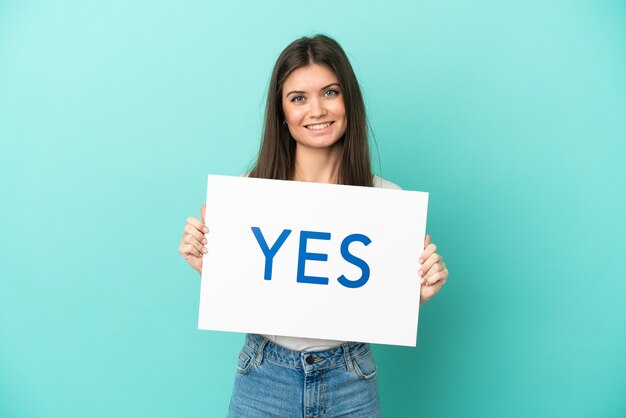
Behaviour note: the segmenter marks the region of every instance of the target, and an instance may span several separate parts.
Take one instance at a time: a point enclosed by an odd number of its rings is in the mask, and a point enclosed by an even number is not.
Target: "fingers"
[[[204,224],[205,223],[200,221],[196,218],[192,216],[188,217],[186,221],[188,226],[190,225],[194,227],[195,227],[195,229],[202,233],[204,233],[208,232],[208,227]],[[187,228],[184,230],[187,231]]]
[[[203,245],[207,242],[203,235],[193,227],[188,225],[185,229],[187,232],[188,228],[190,232],[184,234],[179,247],[179,251],[181,255],[185,256],[191,254],[200,257],[204,254],[208,252],[205,246]],[[194,235],[198,235],[202,238],[199,239]]]
[[[431,243],[429,243],[425,248],[423,252],[420,257],[419,262],[420,264],[424,264],[424,260],[425,261],[433,254],[434,254],[437,248],[435,244]]]
[[[422,278],[420,282],[424,287],[435,289],[435,290],[430,296],[434,295],[445,282],[448,276],[448,271],[440,255],[436,252],[437,248],[435,244],[430,242],[430,236],[426,235],[424,251],[420,257],[419,262],[421,265],[418,271],[418,275]]]
[[[448,276],[448,271],[446,267],[445,268],[445,263],[438,263],[430,270],[433,271],[423,279],[426,286],[439,285],[439,284],[443,285],[446,281]]]
[[[426,262],[422,265],[417,273],[421,277],[426,279],[430,276],[443,270],[443,265],[441,261],[441,256],[436,253],[431,255]]]
[[[200,212],[201,212],[201,221],[196,218],[191,216],[186,219],[186,223],[178,250],[179,252],[190,266],[200,273],[202,272],[203,256],[209,252],[206,247],[207,241],[205,235],[209,230],[205,223],[206,205],[202,205]]]
[[[185,259],[189,256],[202,257],[203,255],[198,249],[198,248],[191,244],[187,243],[182,243],[179,247],[179,252]]]
[[[193,225],[189,223],[185,226],[183,233],[183,241],[187,235],[189,235],[193,237],[198,241],[202,243],[206,243],[206,239],[204,237],[204,233],[199,230],[198,229],[198,228]]]
[[[179,249],[180,254],[185,258],[190,255],[201,257],[207,252],[207,248],[203,246],[207,243],[206,239],[203,234],[209,231],[205,224],[194,217],[188,217],[186,226],[185,226]]]
[[[418,275],[421,277],[425,277],[433,265],[440,261],[441,257],[435,253],[436,249],[436,245],[430,242],[420,257],[419,262],[421,265],[418,271]]]
[[[196,249],[202,253],[207,253],[207,249],[204,246],[205,242],[206,244],[206,239],[203,238],[202,241],[197,240],[195,237],[190,234],[186,234],[183,238],[182,243],[187,244],[189,244],[196,248]]]

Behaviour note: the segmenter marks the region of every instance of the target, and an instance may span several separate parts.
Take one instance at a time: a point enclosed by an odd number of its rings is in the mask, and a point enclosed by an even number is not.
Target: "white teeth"
[[[323,129],[331,125],[331,122],[327,122],[329,123],[325,123],[319,124],[305,126],[308,128],[306,129],[314,130],[318,130]]]

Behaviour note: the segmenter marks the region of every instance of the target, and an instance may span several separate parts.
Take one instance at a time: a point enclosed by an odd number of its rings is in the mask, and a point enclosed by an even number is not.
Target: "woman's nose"
[[[321,99],[317,98],[314,99],[310,101],[311,105],[310,111],[309,112],[309,116],[316,118],[318,118],[326,115],[326,109]]]

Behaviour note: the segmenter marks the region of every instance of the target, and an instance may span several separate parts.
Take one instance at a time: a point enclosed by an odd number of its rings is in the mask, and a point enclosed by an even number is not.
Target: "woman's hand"
[[[418,272],[421,282],[421,288],[420,303],[423,304],[436,294],[446,282],[448,275],[448,271],[440,255],[436,253],[436,245],[430,242],[430,235],[427,234],[425,240],[424,251],[420,257],[419,262],[421,265]]]
[[[184,229],[179,248],[179,252],[192,268],[201,273],[202,269],[202,264],[203,254],[208,252],[204,245],[208,242],[204,236],[204,234],[209,231],[205,224],[205,217],[206,205],[202,205],[201,210],[201,221],[196,218],[191,216],[187,218],[187,223]]]

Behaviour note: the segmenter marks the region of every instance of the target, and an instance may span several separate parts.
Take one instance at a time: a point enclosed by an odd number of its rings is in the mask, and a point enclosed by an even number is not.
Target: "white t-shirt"
[[[341,345],[344,341],[329,340],[309,338],[305,338],[273,335],[264,335],[264,337],[277,344],[295,351],[307,351],[309,352],[322,351]],[[374,187],[380,188],[401,190],[401,188],[395,184],[380,177],[374,175]]]

